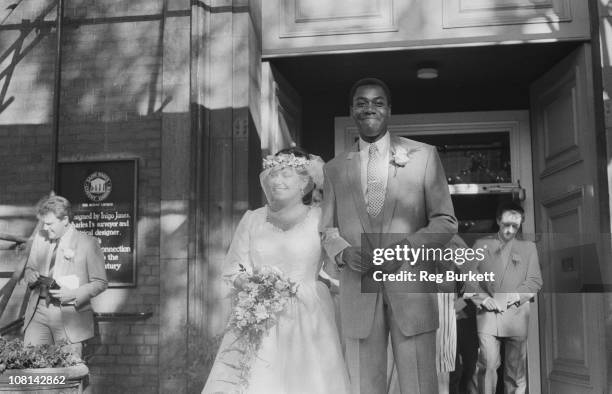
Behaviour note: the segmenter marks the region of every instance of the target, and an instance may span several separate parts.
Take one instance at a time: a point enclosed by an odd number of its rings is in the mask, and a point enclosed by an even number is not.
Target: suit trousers
[[[477,394],[477,383],[475,377],[477,365],[479,343],[474,304],[470,301],[465,308],[466,317],[457,320],[457,352],[455,370],[450,373],[450,390],[451,394],[461,394],[459,393],[473,394]]]
[[[527,385],[526,373],[527,341],[527,337],[498,337],[493,335],[482,333],[478,333],[480,349],[478,361],[477,376],[478,392],[481,394],[495,394],[497,383],[497,369],[501,365],[500,346],[503,341],[505,354],[504,361],[504,392],[507,394],[525,394]]]
[[[61,308],[53,303],[47,306],[44,299],[39,299],[33,317],[25,330],[24,341],[26,345],[55,344],[62,341],[69,342],[63,322]],[[79,357],[82,355],[82,344],[80,342],[69,344],[65,346],[66,350]]]
[[[387,394],[387,357],[388,339],[390,334],[394,360],[397,368],[399,384],[402,394],[438,394],[435,359],[436,347],[436,330],[406,337],[401,331],[395,319],[385,291],[377,293],[377,299],[373,324],[369,337],[358,340],[359,363],[357,368],[348,367],[352,382],[359,382],[359,394]],[[349,359],[349,366],[354,365]]]

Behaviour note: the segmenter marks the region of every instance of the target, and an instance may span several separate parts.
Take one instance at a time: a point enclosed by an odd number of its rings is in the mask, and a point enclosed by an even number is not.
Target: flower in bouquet
[[[277,323],[278,316],[285,308],[288,303],[296,296],[298,288],[297,284],[285,277],[279,269],[266,266],[255,268],[252,273],[248,273],[244,266],[240,265],[240,271],[233,281],[233,289],[232,293],[233,307],[228,325],[228,331],[232,332],[236,337],[234,344],[225,351],[238,351],[240,357],[237,365],[232,366],[238,370],[239,376],[238,384],[244,388],[248,387],[248,381],[252,362],[255,358],[264,338],[272,327]]]

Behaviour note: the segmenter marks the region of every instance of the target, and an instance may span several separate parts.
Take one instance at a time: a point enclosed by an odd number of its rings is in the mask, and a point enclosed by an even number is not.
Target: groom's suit
[[[31,293],[24,318],[24,326],[26,341],[34,344],[41,343],[53,343],[59,340],[66,339],[71,343],[79,343],[94,336],[94,322],[90,299],[105,290],[107,286],[107,280],[104,264],[104,256],[96,238],[81,232],[72,227],[59,240],[53,270],[53,277],[57,279],[67,276],[76,276],[79,282],[75,302],[69,305],[56,302],[46,305],[45,299],[40,297],[40,290],[37,286]],[[34,240],[26,268],[37,271],[43,275],[49,275],[49,269],[51,262],[54,243],[42,236],[37,236]]]
[[[389,246],[390,242],[407,241],[411,247],[443,247],[457,230],[457,224],[444,172],[435,147],[400,137],[390,137],[389,158],[400,149],[407,153],[408,159],[404,166],[389,162],[385,197],[382,210],[375,218],[368,214],[362,186],[362,165],[359,154],[359,142],[324,166],[325,186],[321,229],[324,247],[331,260],[347,246],[361,246],[366,249]],[[386,356],[386,337],[391,333],[402,393],[427,393],[436,391],[435,364],[435,331],[438,326],[436,284],[432,282],[373,282],[371,273],[362,274],[345,267],[340,273],[340,308],[342,332],[346,339],[358,339],[361,356],[356,356],[347,348],[347,360],[353,381],[361,381],[361,394],[372,394],[382,392],[386,375],[384,364],[374,353]],[[368,342],[374,330],[381,339],[379,348],[372,352],[372,345]],[[398,270],[416,270],[425,268],[426,261],[413,267],[406,263]],[[374,292],[362,294],[362,281],[364,286],[374,288]],[[369,245],[362,245],[362,234],[382,234],[363,237]],[[360,359],[357,369],[359,376],[355,376],[355,357]],[[339,236],[325,236],[334,233],[336,228]],[[364,349],[371,353],[364,355]]]

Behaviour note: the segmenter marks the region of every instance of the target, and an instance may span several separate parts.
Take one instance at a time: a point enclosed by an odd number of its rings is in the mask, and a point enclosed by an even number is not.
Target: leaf
[[[25,346],[21,339],[15,339],[10,341],[0,338],[0,364],[4,365],[6,369],[40,368],[49,367],[66,367],[75,365],[83,361],[62,347],[66,344],[59,343],[55,345],[47,345]]]

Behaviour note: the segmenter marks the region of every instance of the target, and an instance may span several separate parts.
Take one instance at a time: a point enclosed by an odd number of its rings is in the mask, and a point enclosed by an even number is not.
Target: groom
[[[350,149],[335,158],[324,166],[325,180],[323,210],[321,229],[325,251],[340,271],[340,309],[342,333],[346,344],[346,355],[353,391],[368,394],[386,394],[388,337],[390,333],[401,393],[437,393],[435,333],[438,326],[438,315],[435,282],[377,282],[373,280],[372,270],[379,269],[389,273],[412,268],[409,264],[391,260],[378,267],[373,267],[370,251],[375,248],[403,245],[414,248],[424,247],[443,247],[458,229],[443,169],[435,147],[389,134],[387,126],[391,111],[391,94],[385,83],[377,79],[367,78],[356,82],[351,90],[351,115],[359,131],[360,138]],[[423,261],[414,266],[422,268],[430,264]]]

